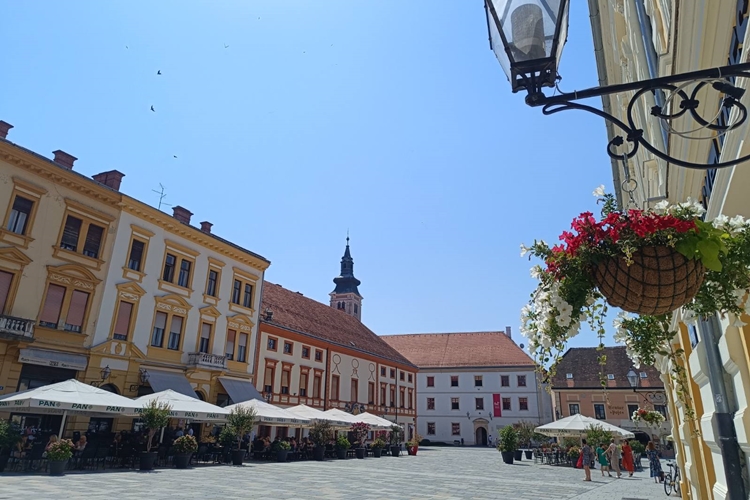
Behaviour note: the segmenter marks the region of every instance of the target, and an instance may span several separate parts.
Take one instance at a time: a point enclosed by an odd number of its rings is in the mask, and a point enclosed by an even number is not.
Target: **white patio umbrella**
[[[227,406],[225,409],[231,412],[232,409],[239,407],[255,408],[257,422],[261,424],[281,426],[286,426],[291,424],[302,425],[306,425],[310,423],[310,419],[299,416],[282,408],[276,406],[261,400],[255,399]]]
[[[120,415],[135,416],[140,406],[133,400],[108,391],[91,386],[73,379],[11,394],[0,396],[0,411],[54,414],[63,414],[59,434],[62,437],[66,418],[68,414],[87,416],[107,416]]]
[[[552,437],[563,437],[567,436],[576,437],[584,437],[587,431],[591,426],[598,426],[614,435],[623,438],[633,438],[634,434],[631,432],[603,421],[577,414],[538,427],[534,430],[541,434]]]
[[[354,415],[338,409],[333,408],[324,412],[323,413],[333,418],[346,423],[350,426],[355,423],[364,422],[364,420],[358,417],[360,415]]]
[[[358,422],[363,422],[369,424],[373,430],[389,430],[394,423],[376,415],[366,412],[354,415]]]
[[[330,422],[332,426],[339,427],[345,427],[347,428],[351,426],[351,422],[338,419],[323,411],[301,404],[290,408],[286,408],[286,411],[290,412],[302,418],[308,419],[311,421],[326,421]]]
[[[185,419],[202,422],[219,421],[225,421],[230,411],[226,409],[177,392],[170,389],[136,398],[135,401],[141,409],[146,406],[152,401],[168,403],[171,408],[171,417]]]

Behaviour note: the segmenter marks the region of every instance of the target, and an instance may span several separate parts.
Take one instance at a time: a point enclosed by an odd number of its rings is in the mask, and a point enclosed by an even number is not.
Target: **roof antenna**
[[[161,210],[161,206],[163,205],[167,206],[171,206],[171,204],[163,202],[163,200],[166,196],[165,191],[165,187],[160,183],[159,182],[160,190],[160,191],[155,190],[151,190],[154,192],[158,194],[159,194],[159,199],[158,210]]]
[[[349,244],[349,230],[347,227],[347,238],[346,236],[347,247]]]

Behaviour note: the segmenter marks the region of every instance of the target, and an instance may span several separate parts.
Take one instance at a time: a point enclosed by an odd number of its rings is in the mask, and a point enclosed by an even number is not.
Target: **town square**
[[[511,0],[411,1],[135,0],[44,2],[0,2],[0,36],[4,57],[0,115],[0,498],[248,498],[623,499],[748,500],[750,492],[750,188],[748,0]]]

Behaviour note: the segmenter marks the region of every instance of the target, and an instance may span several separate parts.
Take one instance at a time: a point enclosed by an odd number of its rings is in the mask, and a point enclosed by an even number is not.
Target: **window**
[[[275,376],[274,372],[274,368],[270,366],[266,366],[265,370],[264,379],[264,392],[268,394],[269,393],[273,393],[274,380]]]
[[[579,404],[574,404],[572,403],[568,405],[569,407],[569,412],[570,416],[580,414],[580,409]]]
[[[459,398],[451,398],[451,409],[454,410],[459,410],[460,408],[459,402]]]
[[[459,385],[459,381],[458,376],[451,376],[451,387],[458,387]]]
[[[667,411],[667,409],[665,405],[654,405],[654,411],[661,413],[664,417],[666,419],[668,418]]]
[[[402,387],[399,392],[400,402],[400,407],[403,408],[405,407],[405,389]]]
[[[199,342],[199,347],[198,352],[203,353],[209,353],[210,351],[211,329],[211,325],[208,323],[201,323],[201,330]]]
[[[313,397],[316,398],[320,398],[321,390],[321,380],[322,382],[321,376],[316,374],[313,379]]]
[[[634,413],[639,409],[639,405],[637,404],[629,404],[627,405],[628,411],[628,418],[632,420],[633,416]]]
[[[248,333],[240,333],[237,351],[237,361],[242,363],[247,362],[247,355]]]
[[[225,353],[228,360],[233,360],[234,358],[235,347],[236,335],[236,330],[231,330],[231,329],[227,331],[226,345],[225,348]]]
[[[413,376],[410,372],[408,375],[408,382],[411,383],[413,382]]]
[[[427,398],[427,410],[435,410],[435,398]]]
[[[164,334],[166,329],[167,314],[162,312],[157,312],[155,318],[151,342],[151,346],[158,347],[162,347],[163,345]]]
[[[183,318],[179,316],[172,316],[172,319],[170,328],[167,348],[171,350],[180,350],[181,344],[181,337],[183,322]]]
[[[610,380],[615,380],[615,378],[614,374],[607,374],[607,379]]]
[[[358,306],[355,302],[354,307],[354,314],[358,314]]]
[[[400,375],[400,380],[403,381],[405,380],[405,374],[402,370],[399,375]]]
[[[452,435],[459,435],[461,434],[460,429],[460,423],[451,423]]]
[[[395,371],[394,369],[390,369],[390,378],[395,378]]]
[[[526,385],[526,375],[518,375],[517,378],[517,383],[518,387],[525,387]]]
[[[474,379],[474,386],[477,387],[482,387],[483,385],[483,378],[480,374],[480,376],[475,376]]]
[[[244,286],[243,305],[244,307],[252,309],[252,292],[253,288],[251,284],[245,284]]]
[[[290,372],[287,368],[282,370],[281,379],[281,394],[289,395],[289,390]]]
[[[45,327],[56,329],[57,328],[66,292],[66,288],[58,285],[50,284],[48,288],[43,309],[40,316],[39,325]]]
[[[413,390],[410,388],[408,391],[408,409],[413,409]]]
[[[351,381],[350,396],[350,400],[354,402],[358,402],[358,379],[352,378]]]
[[[339,400],[339,376],[337,375],[332,375],[331,384],[331,399],[336,401]]]
[[[96,259],[98,258],[103,237],[104,229],[103,227],[92,224],[90,223],[84,243],[83,254],[89,257]]]
[[[475,409],[478,410],[484,410],[484,399],[482,398],[475,398]]]
[[[178,285],[185,288],[189,288],[190,282],[191,262],[187,260],[183,259],[180,265],[180,270],[178,278]]]
[[[213,296],[211,297],[216,297],[217,293],[217,287],[218,279],[219,275],[217,271],[213,270],[209,270],[208,278],[207,282],[206,295]]]
[[[307,395],[308,378],[308,374],[306,373],[301,373],[300,375],[299,390],[299,395],[302,397],[306,397]]]
[[[77,249],[79,236],[82,223],[82,220],[72,216],[68,216],[66,220],[60,245],[61,248],[75,252]]]
[[[381,386],[380,395],[380,404],[381,406],[385,406],[386,404],[386,388],[383,384],[383,386]]]
[[[395,388],[393,385],[390,385],[390,395],[389,393],[390,399],[390,407],[395,407],[396,405],[396,400],[395,402],[396,397]]]
[[[648,376],[647,372],[640,372],[640,378],[643,379],[647,379],[648,377]]]
[[[162,279],[167,282],[172,283],[174,279],[175,270],[176,262],[176,257],[171,254],[167,254],[166,256],[163,273]]]
[[[145,243],[142,241],[133,238],[131,245],[128,261],[127,267],[132,270],[140,272],[142,268],[142,263],[145,247]]]
[[[99,269],[102,263],[98,260],[103,247],[108,225],[114,218],[108,215],[96,212],[85,206],[71,200],[66,200],[67,209],[63,218],[63,224],[58,238],[59,244],[55,246],[52,254],[56,257]],[[79,254],[78,256],[70,255],[73,253]],[[93,264],[90,259],[96,259]]]
[[[373,382],[369,382],[368,385],[368,404],[372,405],[376,402],[374,400],[375,396],[374,397],[375,389],[375,383]]]
[[[268,350],[275,351],[277,350],[277,339],[270,337],[269,337],[267,345]]]
[[[386,376],[386,369],[385,367],[381,367],[381,376],[384,377]]]
[[[573,379],[573,373],[567,373],[566,375],[566,379]]]
[[[289,354],[289,355],[293,354],[293,344],[285,341],[283,346],[283,350],[284,354]]]
[[[520,397],[522,398],[519,398],[519,410],[522,411],[527,411],[528,409],[528,398],[524,397]]]
[[[34,204],[34,202],[30,200],[17,195],[14,200],[8,222],[7,229],[11,232],[21,235],[26,235],[29,221]]]
[[[507,375],[501,375],[501,386],[504,387],[509,387],[509,376]]]
[[[232,290],[231,304],[239,306],[246,309],[253,309],[254,293],[253,295],[255,281],[246,275],[235,274]],[[230,304],[230,310],[232,307]]]
[[[317,350],[316,348],[315,355],[315,361],[320,362],[322,361],[323,353],[323,351],[321,350]]]
[[[302,351],[301,355],[303,359],[309,359],[310,357],[310,347],[306,346],[302,346]]]
[[[433,422],[428,422],[427,425],[427,435],[435,435],[436,431],[435,430],[435,423]]]
[[[594,404],[595,419],[604,420],[606,419],[605,406],[604,404]]]
[[[64,330],[72,332],[79,333],[82,331],[84,320],[89,298],[89,294],[78,290],[73,290],[65,323]]]
[[[0,314],[4,313],[7,306],[9,309],[9,301],[11,290],[11,286],[13,283],[14,274],[3,271],[0,271]]]
[[[434,387],[434,376],[430,376],[426,377],[426,386],[429,387]]]
[[[510,411],[511,409],[511,398],[502,398],[502,409]]]
[[[113,339],[118,340],[128,340],[130,329],[131,319],[133,308],[133,304],[128,302],[120,301],[113,332]]]
[[[98,257],[103,238],[104,228],[98,225],[84,221],[80,218],[68,215],[64,226],[60,244],[60,248],[74,252],[78,252],[79,247],[83,246],[82,254],[97,259]],[[81,246],[81,235],[86,234],[83,244]]]

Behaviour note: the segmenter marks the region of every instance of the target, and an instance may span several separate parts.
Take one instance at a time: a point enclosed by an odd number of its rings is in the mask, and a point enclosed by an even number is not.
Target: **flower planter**
[[[338,459],[346,459],[347,457],[347,449],[343,448],[336,448],[336,455]]]
[[[531,450],[524,450],[525,455],[527,460],[531,460],[533,457],[533,451]]]
[[[396,445],[390,447],[391,452],[391,456],[396,457],[398,457],[400,453],[400,447]]]
[[[661,246],[639,248],[632,256],[632,262],[629,266],[623,257],[605,259],[593,269],[593,277],[598,289],[606,298],[609,304],[629,312],[647,315],[657,315],[669,313],[688,303],[697,293],[705,277],[705,268],[700,261],[687,258],[672,248]]]
[[[325,447],[321,446],[316,446],[314,449],[313,454],[314,460],[319,461],[323,461],[324,459],[325,451]]]
[[[502,453],[501,451],[502,458],[504,463],[513,465],[514,461],[514,452],[507,452],[503,451]]]
[[[58,461],[49,461],[48,464],[49,471],[49,475],[54,476],[60,476],[64,475],[65,470],[68,460],[60,460]]]
[[[355,449],[355,455],[357,459],[364,459],[365,457],[365,448],[360,447]]]
[[[245,452],[244,450],[236,450],[232,451],[232,464],[236,466],[241,466],[243,463]]]
[[[192,453],[183,453],[174,455],[174,464],[177,469],[187,469],[189,465]]]
[[[417,455],[418,450],[418,446],[408,446],[407,449],[408,455]]]
[[[380,458],[382,455],[382,449],[380,448],[373,448],[373,457],[376,458]]]
[[[140,454],[139,467],[141,471],[149,471],[153,470],[155,462],[157,458],[157,452],[143,452]]]
[[[522,461],[522,454],[523,454],[522,450],[515,450],[514,453],[514,460],[517,461]]]
[[[277,450],[277,454],[276,459],[277,457],[277,462],[286,462],[288,454],[288,450]]]

